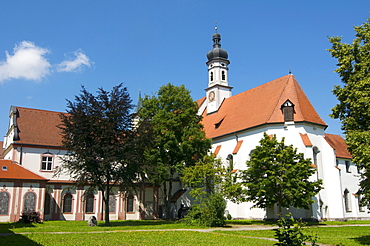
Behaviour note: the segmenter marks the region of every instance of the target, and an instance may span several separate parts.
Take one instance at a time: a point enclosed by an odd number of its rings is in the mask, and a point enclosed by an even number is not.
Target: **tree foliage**
[[[297,149],[291,145],[285,146],[284,137],[280,143],[277,139],[275,135],[271,138],[265,133],[263,138],[260,141],[260,145],[255,148],[246,164],[248,169],[243,171],[242,180],[246,188],[245,193],[247,201],[251,201],[255,203],[254,207],[263,208],[270,208],[277,204],[281,214],[281,208],[290,206],[308,209],[309,205],[313,203],[312,197],[316,195],[321,188],[322,180],[310,181],[309,179],[316,172],[312,166],[310,159],[305,159],[302,153],[297,153]]]
[[[333,57],[337,59],[337,64],[338,68],[334,71],[342,78],[343,86],[338,85],[333,88],[333,93],[337,98],[339,102],[332,110],[331,117],[340,119],[346,138],[346,142],[353,157],[353,161],[364,171],[361,183],[361,189],[360,193],[364,194],[366,203],[370,205],[370,111],[370,24],[368,19],[365,23],[354,28],[356,33],[355,38],[351,44],[343,43],[341,37],[328,37],[333,47],[329,51]]]
[[[112,187],[119,184],[122,189],[130,189],[138,182],[138,178],[142,177],[140,167],[137,162],[137,150],[132,146],[135,141],[135,135],[131,128],[132,118],[130,111],[132,108],[131,100],[126,88],[121,84],[113,88],[110,92],[100,88],[95,96],[82,87],[80,95],[76,96],[74,101],[67,100],[67,114],[61,115],[62,121],[61,129],[63,138],[63,146],[67,151],[67,155],[63,160],[63,164],[60,170],[67,170],[72,179],[76,181],[78,185],[90,185],[97,188],[102,192],[103,200],[105,204],[105,218],[106,224],[109,224],[109,197]]]
[[[176,86],[168,84],[161,87],[156,95],[145,97],[142,103],[142,107],[139,112],[139,129],[143,126],[152,139],[150,145],[144,152],[147,162],[155,165],[147,165],[147,172],[148,176],[153,183],[157,185],[164,185],[164,198],[166,215],[169,219],[169,200],[172,194],[172,184],[176,174],[181,174],[184,167],[193,165],[201,158],[205,155],[210,148],[210,140],[206,139],[203,127],[200,123],[202,117],[196,114],[198,109],[196,102],[193,101],[188,90],[183,86]]]

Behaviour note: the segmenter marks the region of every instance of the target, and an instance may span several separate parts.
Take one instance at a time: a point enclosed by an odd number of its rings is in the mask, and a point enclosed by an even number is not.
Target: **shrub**
[[[281,215],[278,221],[279,229],[275,229],[275,237],[279,242],[274,245],[281,246],[297,246],[306,245],[306,242],[311,242],[311,246],[317,246],[316,242],[317,238],[317,235],[309,235],[303,232],[304,230],[305,223],[301,221],[295,221],[295,219],[291,217],[293,215],[289,214],[284,219]]]
[[[213,227],[218,227],[226,225],[226,219],[224,215],[226,206],[226,202],[220,193],[214,193],[201,200],[201,202],[192,206],[189,212],[181,222],[189,224],[206,226]]]
[[[23,211],[20,219],[19,222],[28,223],[42,223],[42,218],[41,220],[40,214],[39,212],[31,211]]]

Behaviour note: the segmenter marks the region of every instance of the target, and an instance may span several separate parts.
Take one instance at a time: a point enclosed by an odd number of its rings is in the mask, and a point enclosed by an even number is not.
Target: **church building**
[[[216,32],[213,36],[213,48],[207,53],[208,85],[205,91],[205,96],[197,101],[206,136],[212,140],[212,152],[223,161],[224,165],[231,165],[234,172],[247,169],[246,162],[264,134],[276,135],[278,140],[285,138],[285,143],[293,146],[307,158],[311,159],[316,172],[311,178],[312,180],[323,179],[323,189],[313,198],[315,202],[309,210],[290,208],[285,209],[296,217],[317,220],[370,219],[367,208],[359,206],[359,202],[361,198],[358,194],[360,174],[355,165],[351,162],[352,158],[342,136],[325,133],[327,126],[315,110],[294,76],[289,74],[233,96],[228,77],[230,63],[227,51],[221,48],[221,35]],[[61,159],[66,152],[61,146],[61,136],[58,126],[61,122],[58,112],[11,106],[9,114],[9,126],[0,153],[0,222],[9,221],[18,221],[22,211],[39,211],[44,220],[86,220],[94,214],[99,220],[103,219],[103,206],[101,193],[88,187],[77,187],[67,174],[56,176],[54,171],[61,165]],[[110,220],[147,219],[162,218],[163,196],[161,187],[153,187],[149,185],[134,194],[129,194],[113,188],[109,203]],[[227,211],[234,219],[262,219],[277,218],[277,208],[268,209],[250,208],[254,205],[249,202],[238,204],[227,201]],[[172,198],[174,215],[181,204],[190,205],[188,194],[178,181]]]

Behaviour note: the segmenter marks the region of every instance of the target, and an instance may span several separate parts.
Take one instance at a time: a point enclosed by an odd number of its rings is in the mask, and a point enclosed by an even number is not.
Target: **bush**
[[[215,193],[210,195],[205,198],[199,203],[193,205],[186,216],[180,221],[185,223],[195,225],[199,225],[213,227],[218,227],[226,225],[226,219],[224,215],[226,207],[226,203],[224,199],[221,194]]]
[[[280,246],[297,246],[306,245],[305,241],[306,242],[311,242],[311,246],[317,246],[316,242],[317,238],[317,235],[308,235],[303,232],[305,224],[307,223],[305,223],[301,221],[295,221],[295,219],[291,217],[293,215],[289,214],[285,218],[281,217],[278,221],[279,229],[275,229],[275,238],[280,242],[275,244],[275,245]]]
[[[39,212],[31,211],[23,211],[20,219],[19,222],[28,223],[42,223],[41,217]]]

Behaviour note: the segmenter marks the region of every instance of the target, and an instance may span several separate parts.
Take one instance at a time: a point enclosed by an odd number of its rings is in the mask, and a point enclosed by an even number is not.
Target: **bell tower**
[[[215,27],[216,32],[212,35],[213,44],[213,48],[207,53],[207,57],[208,61],[205,63],[208,67],[208,88],[206,89],[207,103],[207,112],[208,114],[216,112],[218,110],[224,99],[231,97],[232,93],[231,94],[232,87],[229,87],[228,78],[228,65],[231,63],[228,59],[228,55],[227,51],[221,48],[221,35],[217,31],[217,27]]]

